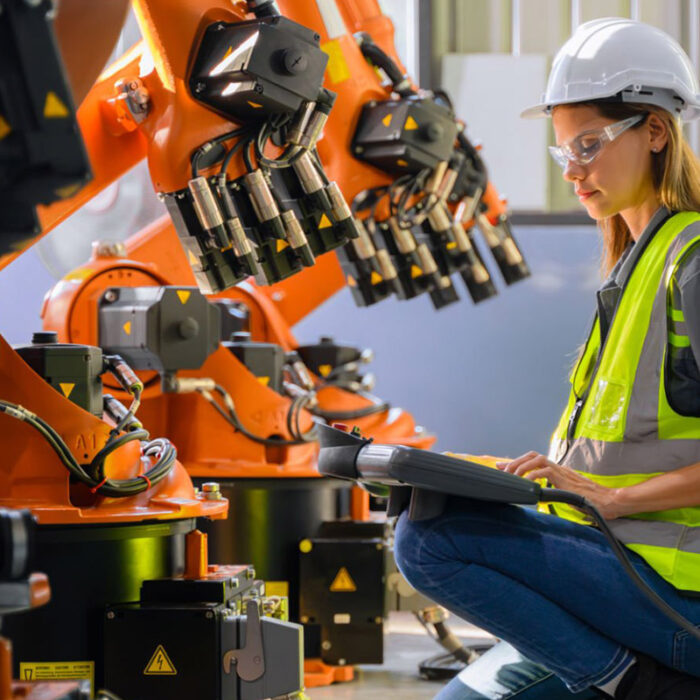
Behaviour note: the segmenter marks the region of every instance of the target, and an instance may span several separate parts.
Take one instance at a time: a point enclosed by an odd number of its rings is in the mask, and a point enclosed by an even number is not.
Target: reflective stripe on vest
[[[670,407],[666,395],[664,370],[669,330],[667,312],[671,278],[683,254],[700,239],[700,214],[687,212],[671,216],[652,238],[627,281],[600,355],[600,328],[597,319],[571,376],[572,388],[568,403],[552,439],[550,458],[576,470],[597,483],[611,487],[632,486],[659,475],[700,461],[700,418],[681,416]],[[645,559],[659,574],[679,589],[700,592],[700,507],[641,514],[608,522],[616,537]],[[562,517],[585,523],[580,512],[570,507],[556,505],[555,512]]]

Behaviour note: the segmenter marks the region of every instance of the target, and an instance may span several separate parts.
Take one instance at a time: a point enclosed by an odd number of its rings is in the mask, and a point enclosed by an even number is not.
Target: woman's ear
[[[657,153],[663,150],[667,144],[669,136],[667,124],[653,112],[647,117],[647,126],[649,137],[649,146],[651,151]]]

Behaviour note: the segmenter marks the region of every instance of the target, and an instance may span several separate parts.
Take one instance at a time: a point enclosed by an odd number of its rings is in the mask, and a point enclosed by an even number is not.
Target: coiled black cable
[[[63,439],[53,427],[36,414],[17,404],[0,400],[0,413],[26,423],[39,433],[56,453],[62,463],[73,477],[100,495],[116,498],[132,496],[142,492],[160,482],[173,468],[177,455],[175,447],[165,438],[150,440],[148,432],[142,429],[137,429],[120,436],[111,435],[102,449],[98,451],[89,464],[85,465],[78,463]],[[121,447],[136,440],[141,441],[141,454],[149,457],[156,456],[156,461],[144,474],[128,479],[112,479],[104,477],[104,463],[108,456]]]

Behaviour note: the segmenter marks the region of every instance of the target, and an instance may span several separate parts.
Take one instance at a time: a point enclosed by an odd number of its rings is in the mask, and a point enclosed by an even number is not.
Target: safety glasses
[[[570,162],[579,165],[586,165],[592,162],[600,153],[605,144],[613,141],[630,128],[644,120],[647,115],[641,114],[614,123],[602,128],[585,131],[569,141],[559,146],[549,146],[549,152],[556,161],[564,170]]]

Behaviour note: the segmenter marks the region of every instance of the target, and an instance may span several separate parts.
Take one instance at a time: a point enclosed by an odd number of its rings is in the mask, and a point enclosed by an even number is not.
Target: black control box
[[[356,158],[366,161],[384,171],[392,173],[416,173],[423,169],[433,169],[439,162],[448,160],[453,150],[458,129],[455,117],[451,110],[429,98],[417,97],[407,97],[402,99],[368,103],[363,108],[352,144],[353,153]]]
[[[303,101],[315,101],[322,84],[328,57],[319,47],[320,36],[313,31],[282,16],[273,16],[251,21],[230,24],[219,22],[208,27],[200,44],[189,80],[190,90],[195,99],[232,120],[246,122],[263,119],[272,114],[297,112]]]
[[[307,649],[307,655],[319,655],[325,663],[336,665],[369,663],[383,664],[383,623],[386,612],[385,575],[389,550],[387,544],[389,526],[385,523],[342,521],[330,521],[322,524],[317,537],[300,543],[300,619],[305,627],[320,627],[320,650]],[[307,633],[307,640],[314,636]]]

